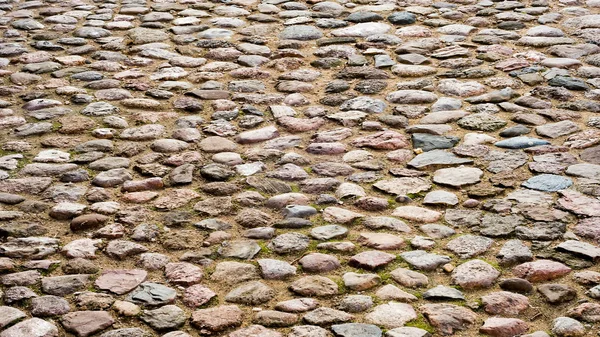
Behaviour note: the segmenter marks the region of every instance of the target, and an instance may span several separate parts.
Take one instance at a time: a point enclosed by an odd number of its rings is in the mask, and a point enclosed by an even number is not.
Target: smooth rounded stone
[[[298,262],[302,266],[302,270],[307,272],[320,273],[326,273],[332,271],[341,267],[340,263],[336,257],[331,255],[319,253],[311,253],[302,257]]]
[[[503,280],[499,283],[500,287],[504,290],[522,293],[530,293],[533,289],[533,285],[528,281],[524,279],[518,278],[511,278]]]
[[[433,135],[426,133],[413,133],[412,136],[413,147],[425,151],[429,151],[437,149],[446,149],[454,147],[460,140],[460,138],[452,136],[443,136]],[[428,132],[430,130],[423,130]]]
[[[104,311],[75,311],[62,316],[61,322],[65,330],[72,332],[78,336],[84,337],[92,335],[107,328],[115,323],[115,321],[109,313]]]
[[[386,331],[385,337],[429,337],[432,335],[427,331],[419,328],[413,327],[400,327],[398,328],[393,329]]]
[[[424,178],[412,177],[404,177],[402,178],[395,178],[387,180],[380,180],[373,185],[373,187],[381,191],[391,194],[400,195],[415,194],[423,192],[428,190],[431,188],[431,184],[429,180]]]
[[[512,138],[496,142],[494,145],[501,148],[516,149],[522,149],[537,146],[546,145],[551,144],[547,141],[535,138],[527,137],[515,137]],[[502,137],[502,132],[501,135]]]
[[[488,318],[480,328],[479,331],[484,334],[497,337],[507,337],[511,336],[520,335],[524,333],[529,329],[529,325],[525,322],[519,319],[514,318],[510,318],[492,317],[493,318]]]
[[[34,164],[28,164],[22,169],[20,173],[25,175],[44,176],[55,176],[63,174],[67,172],[75,170],[77,168],[76,164],[54,164],[36,163]]]
[[[219,248],[217,252],[222,256],[231,258],[246,259],[244,260],[251,259],[260,251],[260,246],[256,242],[248,240],[237,240],[235,241],[228,241],[224,243]]]
[[[373,300],[371,296],[365,295],[348,295],[341,299],[337,306],[337,308],[343,311],[351,313],[355,313],[364,312],[370,309],[373,305]]]
[[[352,272],[346,272],[342,277],[345,286],[350,289],[359,291],[366,290],[372,288],[376,286],[381,282],[381,278],[375,274],[360,274]]]
[[[25,313],[18,309],[6,306],[0,306],[0,328],[3,328],[13,323],[26,317]]]
[[[573,276],[573,280],[577,283],[583,285],[589,285],[593,286],[599,284],[600,284],[600,273],[593,271],[585,270],[587,271],[582,271],[574,274]]]
[[[550,85],[556,87],[562,87],[571,90],[585,91],[590,89],[584,81],[580,79],[574,78],[567,76],[556,76],[547,82]],[[557,122],[553,124],[558,124]],[[561,132],[565,132],[564,130]],[[562,125],[565,126],[567,125]]]
[[[285,279],[295,275],[296,273],[296,267],[295,267],[284,261],[272,259],[261,259],[257,261],[260,267],[263,278],[268,279]]]
[[[576,164],[568,166],[565,173],[569,175],[580,177],[591,179],[600,179],[600,165],[582,163],[580,164]]]
[[[432,93],[427,91],[417,90],[399,90],[391,92],[386,96],[386,100],[391,103],[402,104],[420,104],[431,103],[435,102],[438,98],[438,96]],[[394,69],[399,69],[397,65]]]
[[[65,296],[73,293],[84,288],[87,284],[89,280],[89,275],[81,274],[83,275],[69,275],[50,277],[46,277],[42,279],[42,288],[43,292],[49,294],[59,296]]]
[[[466,298],[461,291],[444,285],[439,285],[432,288],[423,293],[423,298],[431,300],[463,300]]]
[[[432,223],[438,221],[441,217],[442,214],[439,212],[420,207],[414,206],[401,206],[396,208],[392,214],[392,216],[398,217],[416,222],[425,223]]]
[[[573,184],[572,180],[568,178],[562,176],[550,174],[543,174],[532,177],[523,183],[522,182],[522,186],[536,190],[540,191],[549,192],[553,192],[565,189],[569,187]]]
[[[117,329],[109,331],[106,332],[100,335],[100,337],[123,337],[127,336],[132,337],[142,337],[146,336],[148,332],[145,331],[139,328],[124,328],[120,329]]]
[[[370,197],[361,197],[353,204],[359,208],[368,211],[383,211],[389,207],[389,200],[384,198]]]
[[[327,225],[323,226],[312,228],[310,235],[314,238],[320,240],[329,240],[335,238],[341,237],[345,237],[348,232],[348,229],[342,226],[336,225]]]
[[[227,329],[241,325],[244,314],[242,310],[237,305],[222,305],[220,306],[197,310],[193,312],[191,320],[191,325],[200,330],[209,333],[218,333]]]
[[[187,319],[186,313],[180,308],[175,305],[168,305],[152,310],[144,310],[139,318],[151,327],[156,330],[166,330],[175,329],[183,325]]]
[[[343,28],[335,29],[331,31],[331,35],[338,37],[366,37],[374,35],[384,34],[388,32],[391,28],[388,24],[376,22],[365,22],[363,23],[358,23],[354,25]]]
[[[304,296],[313,296],[322,297],[331,296],[335,295],[339,293],[338,285],[333,281],[327,277],[315,275],[316,276],[306,276],[299,279],[290,284],[289,289],[293,292],[299,295]]]
[[[175,139],[160,139],[155,141],[151,145],[151,149],[156,152],[163,153],[172,153],[179,152],[186,149],[190,145],[183,141]]]
[[[428,278],[423,274],[408,269],[402,268],[397,268],[390,273],[390,276],[397,282],[401,285],[405,287],[414,288],[427,286],[429,282]]]
[[[229,336],[234,337],[257,337],[261,336],[268,337],[283,337],[283,335],[277,331],[271,330],[266,328],[261,325],[250,325],[250,326],[243,328],[237,330],[229,334]]]
[[[355,251],[356,247],[353,243],[347,241],[343,241],[341,242],[326,242],[317,244],[317,248],[326,250],[331,251],[343,253],[350,253],[354,251]]]
[[[38,296],[35,292],[28,288],[24,286],[14,286],[7,289],[6,290],[3,297],[6,304],[9,304],[24,300],[29,299],[37,298]]]
[[[500,265],[513,265],[533,260],[533,255],[528,246],[519,240],[508,240],[502,247],[496,256],[500,261]]]
[[[275,209],[281,209],[287,206],[291,206],[306,205],[308,204],[308,198],[304,194],[298,193],[286,193],[280,194],[269,198],[265,204],[267,207]]]
[[[268,172],[266,176],[270,178],[280,179],[286,181],[299,181],[304,180],[309,177],[308,173],[300,167],[294,164],[288,163],[272,171]],[[336,175],[336,172],[333,172],[333,175]]]
[[[313,26],[303,25],[294,25],[286,27],[280,34],[278,38],[288,40],[300,40],[302,41],[315,40],[319,39],[323,37],[323,32],[319,29]]]
[[[582,219],[579,221],[574,229],[574,233],[582,237],[588,238],[600,243],[600,232],[597,227],[597,218],[588,218],[586,219]]]
[[[416,22],[416,17],[414,13],[408,12],[404,11],[406,12],[395,12],[391,14],[387,17],[387,20],[391,23],[395,25],[408,25],[412,24]]]
[[[365,96],[361,96],[345,101],[339,108],[344,111],[351,110],[356,110],[365,112],[370,113],[380,113],[384,111],[387,105],[384,101]]]
[[[323,212],[323,219],[328,222],[331,222],[341,224],[349,224],[358,219],[364,217],[364,215],[359,213],[354,212],[349,210],[337,207],[327,207]]]
[[[452,96],[464,97],[468,97],[477,95],[481,94],[485,92],[485,86],[476,81],[472,81],[464,82],[454,79],[444,79],[439,82],[438,86],[438,90],[444,94]],[[458,109],[462,105],[458,105],[455,109],[445,109],[448,110],[454,110]]]
[[[45,26],[39,22],[35,20],[31,19],[19,19],[19,20],[12,21],[11,26],[18,29],[27,30],[36,30],[45,28]]]
[[[535,260],[537,261],[528,262],[521,264],[513,268],[513,274],[518,277],[526,279],[531,282],[539,282],[552,280],[570,273],[571,268],[559,262],[548,260]]]
[[[382,332],[380,328],[374,325],[361,323],[346,323],[344,324],[332,325],[331,329],[336,336],[345,337],[382,337]]]
[[[574,319],[567,317],[557,317],[552,323],[552,333],[557,336],[562,337],[572,337],[585,336],[586,330],[583,324]]]
[[[589,198],[577,192],[570,190],[565,190],[558,192],[562,197],[558,201],[558,203],[562,209],[565,209],[579,215],[592,216],[596,216],[600,215],[595,210],[596,203],[596,199]]]
[[[466,234],[449,241],[445,248],[449,250],[460,257],[462,259],[467,259],[484,253],[488,251],[491,247],[493,243],[492,239],[485,237]]]
[[[360,244],[366,246],[370,248],[381,250],[393,250],[398,249],[404,246],[405,244],[404,240],[400,237],[395,235],[384,233],[361,233],[357,241]]]
[[[541,294],[543,299],[547,302],[553,304],[557,304],[571,301],[577,297],[577,293],[576,290],[566,285],[560,284],[545,284],[538,286],[537,290]]]
[[[132,42],[132,43],[137,45],[164,41],[168,39],[169,35],[161,30],[144,28],[135,28],[128,31],[128,35]]]
[[[324,326],[339,323],[344,323],[350,321],[355,317],[345,312],[331,308],[327,307],[320,307],[304,315],[303,320],[307,323],[316,325],[320,325]]]
[[[431,110],[433,112],[440,112],[449,113],[454,111],[458,111],[462,106],[462,102],[460,99],[448,97],[441,97],[432,105]],[[464,115],[455,117],[456,120],[467,114],[463,111]]]
[[[408,141],[405,136],[397,132],[389,130],[390,131],[383,131],[354,139],[351,143],[352,146],[359,147],[364,147],[382,150],[396,150],[402,148],[408,147]]]
[[[0,283],[6,286],[27,286],[37,284],[41,278],[41,273],[33,269],[28,271],[19,272],[3,275],[0,279]]]
[[[374,94],[378,93],[382,91],[387,87],[387,83],[385,81],[379,80],[363,80],[359,82],[355,85],[354,89],[362,94]]]
[[[100,244],[102,240],[80,239],[71,242],[63,247],[63,251],[67,257],[74,258],[95,258],[96,245]]]
[[[527,134],[531,131],[531,129],[521,124],[520,124],[513,126],[501,131],[499,134],[502,137],[516,137],[521,136]],[[518,143],[513,145],[509,142],[508,144],[506,143],[502,143],[502,146],[498,146],[500,147],[511,148],[511,147],[508,146],[513,146],[512,148],[519,148],[520,145]]]
[[[594,323],[598,322],[599,317],[598,316],[598,311],[600,307],[597,303],[583,303],[569,310],[567,313],[570,317],[578,319],[587,322]]]
[[[297,323],[299,319],[297,315],[294,314],[271,310],[264,310],[259,312],[254,316],[253,323],[260,324],[264,326],[273,327],[284,327],[291,326]]]
[[[392,67],[391,70],[395,75],[403,77],[423,77],[429,75],[437,73],[437,69],[433,67],[422,65],[411,65],[397,64]],[[418,93],[417,89],[412,92],[413,97],[411,98],[406,97],[400,101],[395,103],[413,104],[424,103],[431,103],[424,101],[430,99],[433,101],[437,100],[437,96],[433,99],[434,96],[428,96],[423,92]],[[385,98],[392,102],[397,101],[400,94],[397,92],[392,92],[395,93],[391,98]],[[420,102],[410,102],[412,101],[416,101],[423,100]]]
[[[378,251],[366,251],[355,255],[350,258],[348,264],[356,268],[361,268],[369,270],[374,270],[378,268],[382,267],[388,264],[396,258],[396,256],[392,254],[387,253]]]
[[[309,325],[303,325],[301,326],[297,326],[293,327],[287,337],[327,337],[331,334],[327,330],[317,326]]]
[[[236,143],[232,141],[222,137],[216,136],[211,136],[203,139],[198,145],[201,150],[207,152],[211,153],[228,152],[234,152],[238,147]]]
[[[457,233],[451,228],[444,225],[434,224],[426,224],[420,226],[419,229],[427,235],[432,238],[437,239],[441,239],[452,236],[453,235]]]
[[[445,335],[450,335],[456,332],[468,329],[470,325],[474,324],[477,317],[477,315],[468,309],[460,306],[449,304],[426,304],[421,307],[423,314],[436,330]]]
[[[468,167],[461,167],[457,168],[450,168],[437,170],[434,175],[433,180],[436,183],[458,187],[478,183],[482,177],[483,173],[480,169]]]
[[[555,138],[574,133],[580,130],[579,126],[575,123],[569,120],[565,120],[560,122],[547,124],[536,127],[536,133],[539,135],[550,138]]]
[[[91,261],[86,259],[80,258],[77,258],[70,260],[62,266],[62,270],[67,274],[94,274],[98,272],[99,268]]]
[[[6,329],[0,333],[0,337],[55,337],[59,336],[58,328],[54,324],[39,318],[31,318],[20,322]]]
[[[233,166],[241,164],[244,162],[240,155],[238,153],[232,152],[219,152],[221,153],[217,153],[212,156],[212,160],[218,163]]]
[[[210,28],[203,31],[198,34],[198,38],[203,39],[211,40],[216,39],[229,39],[234,33],[233,31],[225,29],[219,28]]]
[[[501,273],[500,272],[487,263],[481,260],[471,260],[460,265],[453,270],[451,278],[453,283],[459,285],[465,289],[490,288]]]
[[[423,205],[445,205],[452,206],[458,204],[459,201],[457,196],[453,193],[441,190],[436,190],[438,191],[433,191],[426,194],[423,200]]]
[[[434,270],[443,265],[451,261],[450,257],[426,252],[421,250],[414,250],[416,251],[404,252],[399,255],[409,264],[416,269],[429,271]]]
[[[365,22],[378,21],[383,20],[383,17],[376,13],[367,11],[359,11],[352,13],[345,18],[346,21],[357,23],[361,22]]]
[[[341,183],[336,190],[335,194],[337,198],[341,199],[351,197],[356,198],[365,197],[366,195],[364,189],[360,186],[356,184],[350,183]]]
[[[275,306],[275,309],[280,311],[292,313],[298,313],[310,311],[318,307],[319,303],[317,300],[309,298],[297,298],[277,303]]]
[[[211,275],[210,279],[218,282],[230,285],[252,280],[259,279],[260,277],[257,267],[251,264],[231,261],[224,261],[226,262],[221,262],[216,265],[215,269]],[[261,261],[264,261],[259,259],[259,266]]]
[[[122,260],[130,256],[146,252],[148,249],[143,245],[128,241],[122,240],[113,240],[106,246],[105,251],[110,257],[117,259]]]
[[[120,185],[129,180],[132,180],[133,178],[130,172],[124,168],[116,168],[118,169],[113,169],[101,172],[95,176],[96,177],[92,180],[92,184],[102,187],[114,187]]]
[[[279,254],[286,254],[295,253],[303,251],[307,249],[310,242],[310,238],[305,235],[298,233],[286,233],[280,235],[276,237],[268,244],[268,248]]]
[[[529,301],[527,296],[522,295],[506,291],[502,291],[496,292],[481,297],[484,310],[491,315],[508,316],[518,316],[520,313],[529,308]]]
[[[380,305],[376,307],[369,313],[365,317],[365,321],[369,323],[381,326],[387,329],[391,329],[403,326],[406,323],[417,318],[416,313],[411,305],[403,303],[393,302],[388,302],[390,303]]]
[[[384,300],[391,300],[401,302],[412,302],[418,300],[416,296],[402,290],[395,286],[391,284],[387,284],[377,290],[375,294],[379,299]]]
[[[266,213],[260,211],[256,209],[247,208],[240,211],[236,218],[236,222],[243,227],[248,228],[254,228],[268,225],[272,221],[271,217]],[[209,204],[210,208],[215,207],[215,215],[219,215],[220,213],[218,206],[223,204],[223,201],[215,203],[216,205]],[[198,208],[197,210],[205,212],[209,209],[204,202],[198,206],[202,206],[202,208]],[[228,228],[214,228],[217,229],[228,229],[231,226],[227,226]],[[282,200],[287,200],[287,197]]]

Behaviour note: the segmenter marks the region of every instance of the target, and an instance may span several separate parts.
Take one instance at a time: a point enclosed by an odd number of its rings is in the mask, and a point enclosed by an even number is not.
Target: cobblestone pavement
[[[279,0],[102,0],[0,0],[0,337],[191,337],[429,337],[433,336],[556,337],[600,336],[600,0],[447,0],[378,0],[295,1]]]

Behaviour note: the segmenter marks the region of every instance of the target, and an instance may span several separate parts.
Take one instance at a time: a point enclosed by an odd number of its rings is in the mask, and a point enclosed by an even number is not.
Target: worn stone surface
[[[600,254],[600,33],[599,0],[431,1],[138,0],[118,1],[6,1],[0,2],[0,296],[0,337],[93,335],[102,337],[191,336],[273,337],[490,335],[501,336],[548,332],[560,337],[595,334],[599,320],[600,278],[595,275]]]

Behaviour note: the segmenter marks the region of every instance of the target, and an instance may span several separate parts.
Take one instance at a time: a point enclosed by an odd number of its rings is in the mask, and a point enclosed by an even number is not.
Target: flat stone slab
[[[449,152],[442,150],[433,150],[418,155],[410,161],[409,161],[407,165],[418,169],[425,168],[432,166],[452,166],[465,164],[469,164],[473,163],[473,159],[463,158],[459,157]]]
[[[130,270],[109,270],[105,271],[96,279],[95,284],[99,289],[108,290],[116,294],[122,295],[134,289],[147,278],[147,272],[143,270],[137,270],[134,269]]]
[[[434,175],[433,180],[435,183],[457,187],[473,184],[479,182],[483,173],[480,169],[467,167],[461,167],[457,168],[450,168],[437,170]]]

